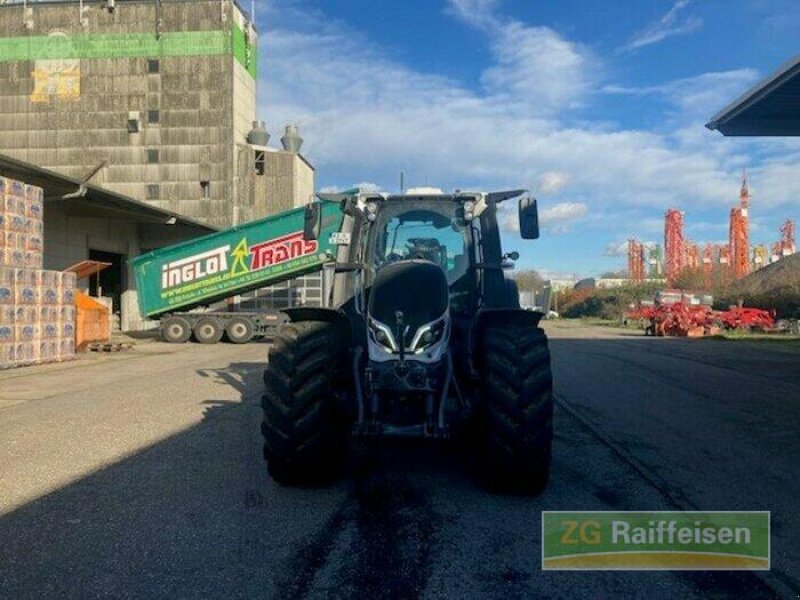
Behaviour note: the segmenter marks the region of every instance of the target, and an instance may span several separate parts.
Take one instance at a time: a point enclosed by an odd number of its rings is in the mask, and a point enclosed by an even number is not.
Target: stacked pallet
[[[75,274],[42,269],[43,235],[43,196],[41,188],[0,177],[0,368],[64,360],[74,357],[75,306],[74,302],[76,281]]]

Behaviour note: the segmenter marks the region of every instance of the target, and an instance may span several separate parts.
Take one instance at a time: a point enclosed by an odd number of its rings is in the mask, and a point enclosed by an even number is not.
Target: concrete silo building
[[[265,136],[247,136],[255,130],[258,35],[249,15],[233,0],[124,0],[40,2],[0,2],[0,152],[219,228],[253,219],[306,201],[313,191],[314,170],[299,153],[299,146],[285,150],[267,149]]]

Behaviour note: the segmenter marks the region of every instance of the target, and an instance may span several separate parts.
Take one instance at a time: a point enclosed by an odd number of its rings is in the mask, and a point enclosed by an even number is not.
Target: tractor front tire
[[[281,327],[270,350],[268,366],[264,373],[265,391],[261,401],[264,415],[261,428],[264,439],[264,454],[270,475],[276,482],[286,485],[321,485],[332,482],[341,474],[346,461],[349,422],[341,412],[336,393],[341,393],[347,380],[347,347],[339,328],[330,323],[315,321],[288,323]]]
[[[483,374],[483,397],[484,401],[482,475],[487,487],[500,492],[522,494],[537,494],[544,490],[548,482],[552,452],[553,424],[552,376],[547,338],[543,330],[537,327],[523,328],[499,325],[488,327],[484,332],[482,345],[484,365]]]

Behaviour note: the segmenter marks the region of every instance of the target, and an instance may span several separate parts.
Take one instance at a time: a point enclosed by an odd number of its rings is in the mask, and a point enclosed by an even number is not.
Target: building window
[[[146,196],[148,200],[158,200],[160,197],[160,186],[157,184],[148,184],[146,188]]]
[[[148,123],[151,124],[159,124],[160,122],[160,111],[158,110],[149,110],[148,113]]]
[[[151,74],[156,74],[160,72],[160,61],[157,59],[148,59],[147,64],[147,72]]]
[[[210,182],[208,181],[201,181],[200,184],[201,188],[201,192],[202,198],[210,198]]]
[[[266,163],[265,155],[265,151],[261,150],[257,150],[255,153],[255,171],[257,175],[264,175],[265,171],[265,161]]]
[[[154,164],[159,162],[159,149],[147,149],[147,163]]]

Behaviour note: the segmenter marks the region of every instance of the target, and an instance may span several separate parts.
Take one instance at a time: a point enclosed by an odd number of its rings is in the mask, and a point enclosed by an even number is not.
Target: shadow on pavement
[[[608,594],[639,589],[637,584],[669,584],[673,575],[607,573],[597,574],[540,573],[537,546],[540,509],[615,508],[585,489],[568,490],[591,478],[606,479],[582,463],[597,448],[581,448],[570,457],[571,433],[562,428],[551,489],[538,499],[496,497],[477,489],[465,458],[451,448],[440,452],[420,444],[386,444],[384,459],[364,476],[351,476],[327,489],[280,488],[268,479],[261,457],[259,396],[263,363],[239,363],[201,373],[241,393],[241,402],[204,399],[202,422],[0,517],[0,597],[264,598],[341,597],[415,597],[420,594],[495,597],[531,597],[544,585],[550,595],[590,594],[599,581]],[[726,597],[747,585],[753,598],[768,595],[749,575],[674,575],[694,590]],[[553,341],[555,353],[571,351],[572,340]],[[670,587],[654,590],[650,597],[670,597]]]

